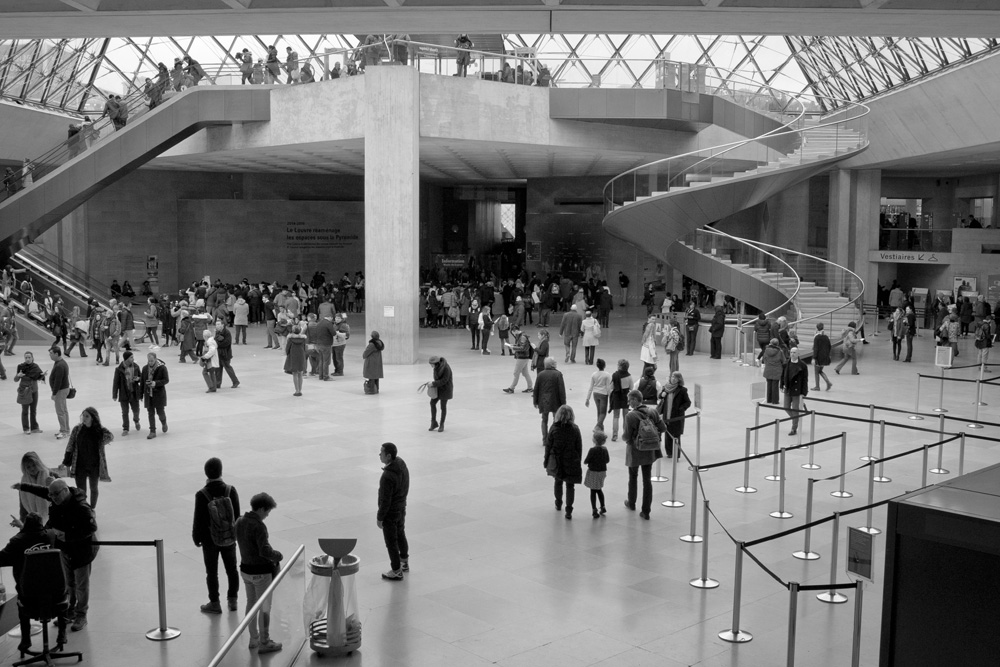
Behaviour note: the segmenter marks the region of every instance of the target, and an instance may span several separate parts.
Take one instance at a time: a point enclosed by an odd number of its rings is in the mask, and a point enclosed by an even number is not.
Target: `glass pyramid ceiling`
[[[659,58],[706,66],[709,77],[733,80],[735,85],[747,87],[747,80],[797,94],[860,101],[954,65],[997,51],[997,39],[966,38],[822,37],[737,35],[568,34],[505,34],[501,40],[508,53],[531,54],[550,69],[556,87],[607,87],[652,88],[655,82],[655,60]],[[267,46],[274,43],[282,56],[289,45],[304,58],[357,47],[356,35],[246,35],[234,36],[164,37],[81,39],[0,40],[0,99],[77,113],[100,112],[107,94],[125,94],[140,88],[161,61],[171,68],[175,58],[192,55],[213,78],[234,72],[237,64],[231,55],[247,47],[257,59],[265,54]],[[830,109],[837,104],[827,102],[822,105]]]

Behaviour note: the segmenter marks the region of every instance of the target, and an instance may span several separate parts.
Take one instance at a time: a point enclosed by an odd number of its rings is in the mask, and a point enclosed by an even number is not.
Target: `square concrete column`
[[[364,113],[365,151],[365,330],[355,335],[366,342],[370,331],[377,330],[385,344],[382,360],[388,364],[411,364],[416,361],[418,344],[419,250],[419,75],[415,69],[407,67],[371,67],[364,76],[364,98],[360,113]]]
[[[835,170],[830,173],[830,187],[828,237],[829,260],[853,271],[861,277],[866,286],[865,303],[874,304],[876,300],[878,271],[877,264],[869,261],[869,251],[878,249],[879,218],[881,183],[881,170]]]

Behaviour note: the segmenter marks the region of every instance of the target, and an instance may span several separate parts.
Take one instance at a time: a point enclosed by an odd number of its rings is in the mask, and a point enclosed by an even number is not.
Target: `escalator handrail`
[[[92,278],[82,271],[57,257],[37,244],[32,244],[15,253],[15,259],[28,264],[38,273],[43,273],[56,282],[65,284],[86,299],[92,296],[100,300],[111,293],[110,286]],[[67,278],[65,274],[70,274],[75,282]]]

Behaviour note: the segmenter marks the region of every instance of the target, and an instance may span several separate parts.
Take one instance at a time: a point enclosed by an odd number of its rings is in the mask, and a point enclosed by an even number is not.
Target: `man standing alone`
[[[196,493],[192,536],[195,546],[202,548],[209,596],[209,602],[199,607],[203,613],[222,614],[218,573],[218,559],[221,554],[228,581],[227,598],[229,611],[236,611],[240,576],[237,569],[236,552],[235,519],[240,513],[239,497],[235,488],[225,483],[222,478],[223,465],[220,459],[214,457],[205,461],[204,470],[207,479],[204,487]]]
[[[575,357],[583,320],[582,316],[578,311],[576,304],[573,304],[568,311],[562,317],[559,334],[563,336],[565,351],[565,363],[576,363]]]
[[[241,557],[240,570],[245,586],[247,613],[254,606],[270,585],[282,559],[282,554],[270,547],[268,532],[264,522],[272,510],[278,506],[269,494],[262,492],[253,496],[251,500],[251,509],[236,521],[235,531]],[[282,650],[282,644],[270,639],[269,633],[271,598],[269,597],[263,602],[256,618],[251,620],[248,626],[250,637],[249,648],[261,654],[276,652]]]
[[[408,559],[408,544],[405,532],[406,503],[409,487],[409,474],[405,462],[398,457],[398,450],[395,444],[387,442],[380,447],[379,459],[384,466],[379,485],[377,523],[378,527],[382,529],[385,543],[390,559],[390,570],[382,574],[382,578],[391,581],[401,581],[404,577],[404,572],[409,572]]]
[[[240,383],[231,365],[231,361],[233,357],[232,348],[232,337],[231,333],[225,325],[224,320],[220,318],[216,320],[215,329],[215,340],[217,344],[218,356],[218,365],[215,370],[216,380],[215,385],[221,389],[223,368],[226,371],[232,383],[232,388],[235,389],[239,387]]]
[[[60,439],[67,437],[70,432],[69,416],[67,404],[67,399],[70,389],[69,367],[67,362],[63,359],[61,349],[53,346],[49,351],[50,359],[55,363],[50,373],[48,382],[51,389],[59,424],[59,430],[55,438]]]
[[[627,304],[628,289],[630,280],[624,273],[620,271],[619,274],[619,283],[621,291],[621,306],[626,306]]]
[[[159,360],[155,351],[147,353],[147,364],[142,370],[140,379],[142,396],[147,412],[149,427],[149,433],[146,439],[152,439],[156,437],[156,418],[159,418],[163,433],[167,432],[168,428],[165,411],[165,407],[167,403],[167,396],[165,385],[169,383],[169,375],[165,364]]]
[[[784,408],[790,414],[792,426],[789,435],[796,435],[801,407],[801,399],[807,395],[809,388],[808,369],[799,357],[798,348],[794,347],[790,349],[790,362],[784,366],[781,378],[781,387],[784,391]]]

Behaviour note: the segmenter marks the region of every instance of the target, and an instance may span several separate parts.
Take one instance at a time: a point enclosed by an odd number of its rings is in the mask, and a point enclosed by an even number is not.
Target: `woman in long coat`
[[[302,396],[303,375],[307,367],[307,361],[306,346],[308,338],[306,334],[306,323],[303,322],[296,326],[287,334],[285,346],[286,357],[283,370],[293,376],[294,396]]]
[[[375,393],[379,393],[379,381],[383,376],[382,350],[384,349],[384,344],[380,339],[380,335],[378,331],[372,331],[370,339],[366,348],[363,353],[363,376],[366,380],[370,380],[374,383]]]
[[[74,478],[77,487],[86,493],[89,481],[89,505],[95,509],[98,499],[98,481],[111,482],[104,448],[113,441],[114,437],[108,429],[102,426],[97,410],[92,407],[86,407],[81,414],[81,422],[72,429],[62,463]]]
[[[574,412],[570,406],[564,405],[558,409],[546,439],[543,464],[548,474],[554,477],[554,496],[556,509],[561,511],[563,503],[563,485],[566,489],[565,497],[566,503],[565,519],[571,519],[575,497],[575,485],[583,482],[582,462],[582,438],[579,428],[575,423]]]
[[[664,385],[660,393],[660,402],[657,409],[666,425],[666,441],[665,446],[667,458],[673,458],[673,442],[676,441],[680,446],[680,438],[684,431],[685,423],[684,414],[691,404],[688,392],[684,384],[683,375],[679,372],[672,372],[668,383]]]
[[[447,403],[453,396],[453,375],[449,364],[443,357],[433,356],[428,360],[433,369],[433,379],[427,385],[429,395],[433,394],[430,398],[430,405],[432,421],[428,430],[432,431],[436,429],[440,432],[444,432],[444,426],[447,413]],[[437,405],[440,401],[441,407],[441,418],[439,423],[437,417]]]

